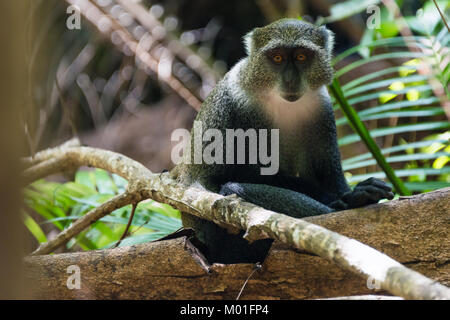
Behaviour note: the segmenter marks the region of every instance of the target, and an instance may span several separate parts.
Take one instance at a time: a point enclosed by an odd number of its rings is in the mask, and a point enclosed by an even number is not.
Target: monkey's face
[[[307,75],[308,67],[311,65],[314,58],[314,52],[306,48],[300,47],[295,47],[291,48],[287,47],[278,47],[265,52],[267,63],[272,72],[276,74],[275,88],[282,98],[290,102],[298,101],[308,88],[308,80],[306,76]]]
[[[247,52],[249,56],[249,65],[244,76],[244,82],[246,89],[255,92],[263,93],[273,89],[284,99],[291,102],[298,100],[308,89],[315,90],[331,82],[333,73],[330,63],[333,44],[333,34],[324,27],[320,27],[294,19],[283,19],[261,28],[256,28],[246,36],[245,41]]]

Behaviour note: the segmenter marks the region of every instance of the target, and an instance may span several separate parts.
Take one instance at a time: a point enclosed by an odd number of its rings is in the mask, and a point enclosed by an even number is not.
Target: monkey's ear
[[[324,26],[320,26],[322,27],[319,27],[319,32],[321,33],[323,40],[323,45],[327,52],[327,53],[331,55],[333,50],[334,44],[334,33],[328,29]]]
[[[249,56],[252,50],[252,41],[253,31],[252,31],[248,33],[243,37],[243,39],[245,50],[248,56]]]
[[[252,31],[248,33],[243,37],[245,49],[248,56],[249,55],[257,48],[258,48],[258,40],[261,34],[261,28],[256,28],[252,30]]]

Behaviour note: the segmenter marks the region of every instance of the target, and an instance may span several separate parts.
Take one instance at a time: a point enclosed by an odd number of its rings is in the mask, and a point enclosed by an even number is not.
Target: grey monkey
[[[203,129],[216,129],[226,135],[226,129],[279,129],[279,171],[273,175],[261,175],[262,163],[232,164],[207,163],[196,164],[192,161],[179,164],[171,171],[171,175],[183,183],[200,185],[209,190],[225,195],[235,194],[245,200],[270,210],[299,218],[368,205],[385,198],[392,199],[393,195],[390,187],[381,180],[371,178],[360,183],[352,190],[348,187],[342,171],[333,110],[326,87],[332,80],[333,72],[330,63],[334,41],[332,32],[325,28],[295,19],[282,19],[261,28],[256,28],[245,36],[244,40],[248,56],[236,64],[215,87],[203,104],[195,121],[201,121]],[[194,229],[202,249],[210,262],[231,263],[263,261],[272,243],[271,238],[250,243],[242,238],[243,232],[234,235],[213,223],[184,213],[182,217],[183,225]],[[249,160],[249,144],[246,139],[245,148]],[[203,141],[204,148],[208,142]]]

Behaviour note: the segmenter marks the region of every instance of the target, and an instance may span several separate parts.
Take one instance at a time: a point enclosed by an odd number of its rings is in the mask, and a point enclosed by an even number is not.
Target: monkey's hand
[[[368,179],[357,184],[353,191],[348,192],[344,194],[340,200],[346,204],[348,209],[362,207],[367,205],[376,203],[382,199],[393,199],[394,195],[392,191],[391,187],[381,180],[372,177]]]

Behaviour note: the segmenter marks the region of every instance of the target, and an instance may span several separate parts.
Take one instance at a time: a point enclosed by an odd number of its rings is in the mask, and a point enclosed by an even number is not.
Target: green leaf
[[[51,219],[56,217],[59,215],[54,214],[54,212],[56,208],[50,206],[46,206],[36,203],[28,204],[30,203],[26,202],[29,206],[32,209],[43,217],[47,219]],[[55,222],[54,225],[61,230],[65,229],[64,228],[64,225],[59,222]]]
[[[346,178],[363,180],[371,176],[382,178],[388,177],[398,191],[399,176],[407,178],[409,184],[403,183],[403,187],[409,187],[411,183],[426,182],[427,175],[436,176],[440,183],[424,185],[412,184],[414,192],[443,186],[443,182],[450,181],[450,175],[446,166],[450,149],[443,152],[435,152],[424,151],[426,146],[429,150],[435,141],[442,139],[435,135],[429,136],[429,141],[412,142],[379,150],[381,156],[401,151],[407,154],[395,155],[381,160],[369,146],[371,137],[393,136],[393,140],[383,139],[386,144],[402,140],[407,132],[412,139],[417,136],[423,136],[417,131],[437,131],[448,130],[450,126],[439,100],[431,89],[431,85],[435,83],[434,76],[442,84],[446,95],[450,100],[450,91],[447,86],[450,77],[449,64],[443,64],[450,56],[448,46],[450,36],[442,22],[438,22],[432,30],[421,30],[421,36],[407,37],[391,37],[398,32],[395,19],[386,19],[387,10],[382,9],[384,28],[379,34],[390,38],[371,41],[367,40],[337,56],[333,61],[334,64],[359,51],[364,57],[347,65],[335,73],[336,78],[357,68],[360,72],[367,64],[388,59],[391,65],[400,59],[411,59],[401,65],[386,68],[365,74],[352,80],[340,89],[338,82],[330,86],[334,104],[342,110],[344,116],[336,120],[337,127],[348,123],[356,133],[339,137],[339,145],[343,146],[358,141],[364,142],[371,152],[342,161],[343,169],[348,170],[372,167],[377,164],[382,168],[383,172],[352,176],[350,172],[346,172]],[[382,167],[387,164],[404,162],[407,169],[394,171],[393,181],[388,168]],[[418,66],[423,65],[433,72],[431,77],[416,73]],[[368,138],[364,131],[362,120],[371,122],[372,129]],[[384,127],[388,121],[376,121],[390,118],[399,120],[395,127]],[[357,113],[350,107],[356,103],[362,110]],[[374,48],[381,48],[372,55],[363,54]],[[414,118],[414,124],[404,124],[406,118]],[[433,15],[437,13],[432,2],[428,2],[427,7],[434,10]],[[440,150],[449,144],[441,140]],[[392,35],[388,29],[388,24],[392,24]],[[379,99],[383,104],[373,106]],[[413,48],[421,48],[420,52],[414,52]],[[396,97],[396,101],[387,101]],[[433,117],[427,120],[422,117]]]
[[[375,79],[382,76],[395,73],[406,72],[413,73],[417,71],[418,66],[414,66],[408,65],[406,66],[397,66],[383,69],[378,71],[372,72],[357,78],[349,82],[342,86],[343,91],[346,92],[350,89],[355,87],[370,80]]]
[[[163,232],[165,232],[168,234],[173,232],[177,230],[182,227],[181,221],[178,219],[173,218],[162,215],[161,214],[153,213],[150,218],[149,222],[145,225],[149,228]]]
[[[116,194],[118,190],[117,187],[108,172],[104,170],[100,169],[95,169],[95,179],[97,188],[99,192],[99,193],[106,194]]]
[[[372,114],[366,115],[359,113],[358,114],[363,121],[369,120],[382,119],[396,118],[411,117],[423,117],[436,116],[446,114],[441,107],[428,107],[426,108],[419,108],[412,110],[402,110]],[[347,119],[343,117],[336,120],[336,125],[339,126],[347,123]]]
[[[450,162],[450,153],[447,155],[443,155],[437,158],[433,163],[432,167],[435,169],[442,169],[446,164]]]
[[[393,94],[397,95],[404,94],[411,90],[416,90],[419,92],[423,92],[430,91],[431,89],[431,85],[427,84],[426,85],[414,86],[410,86],[410,87],[399,90],[385,90],[359,96],[357,96],[348,100],[350,104],[355,104],[368,101],[375,99],[377,99],[384,94]],[[416,101],[410,101],[413,103]]]
[[[128,185],[128,181],[125,179],[115,174],[112,174],[112,178],[114,182],[117,187],[118,191],[118,193],[123,193],[126,189]]]
[[[366,28],[360,41],[360,44],[363,45],[358,51],[359,54],[364,58],[368,58],[371,54],[372,51],[370,47],[364,45],[368,45],[371,43],[375,40],[375,36],[376,34],[375,29],[372,29]]]
[[[91,171],[78,170],[75,175],[75,182],[78,184],[80,184],[88,187],[93,190],[97,189],[96,188],[95,178],[93,172]]]
[[[346,73],[357,68],[369,63],[381,60],[391,59],[406,58],[423,58],[427,56],[421,52],[399,51],[400,52],[392,52],[375,55],[370,57],[358,60],[340,69],[336,72],[335,77],[340,77]]]
[[[393,127],[378,128],[371,131],[372,137],[380,137],[400,133],[408,132],[423,131],[441,129],[450,129],[450,122],[444,121],[439,122],[433,122],[404,125]],[[341,146],[347,145],[361,140],[357,133],[352,135],[348,135],[338,140],[338,144]]]
[[[426,168],[408,169],[404,169],[396,170],[397,177],[405,177],[423,174],[426,175],[440,175],[444,173],[450,173],[450,167],[444,167],[440,169]],[[386,176],[384,172],[373,172],[368,174],[354,175],[347,180],[352,183],[363,181],[371,177],[379,178],[380,179],[384,179]],[[447,184],[440,184],[442,188],[450,186],[450,182],[443,182]]]
[[[358,114],[361,116],[369,115],[387,111],[392,110],[408,107],[423,106],[438,102],[439,102],[439,99],[435,97],[432,97],[428,98],[423,98],[416,101],[404,101],[394,102],[380,106],[375,106],[365,110],[360,111]]]
[[[71,197],[71,199],[75,200],[78,204],[83,204],[89,207],[96,207],[112,198],[112,194],[94,194],[94,195],[82,198],[75,197]]]
[[[387,148],[382,149],[381,151],[383,155],[385,154],[399,152],[399,151],[403,151],[409,149],[413,149],[425,147],[432,145],[434,143],[445,143],[449,141],[445,140],[442,140],[438,139],[436,140],[430,140],[417,142],[407,143]],[[372,153],[365,153],[357,156],[346,159],[342,161],[342,165],[345,166],[356,162],[361,161],[372,158]]]
[[[95,194],[95,187],[94,189],[79,183],[72,182],[68,182],[56,189],[60,189],[64,191],[73,196],[80,197],[82,197]]]
[[[381,37],[387,38],[394,37],[399,34],[399,29],[396,21],[383,21],[381,24],[380,29],[376,30],[383,36]]]
[[[412,191],[420,191],[420,192],[436,190],[438,189],[450,187],[450,183],[449,182],[437,181],[428,181],[424,182],[405,182],[405,186]]]
[[[423,40],[428,38],[420,36],[413,36],[411,37],[398,37],[383,39],[376,40],[369,44],[361,44],[348,49],[335,57],[332,61],[332,64],[335,65],[340,61],[349,56],[357,52],[364,47],[372,48],[386,46],[400,47],[404,47],[408,46],[421,48],[425,46],[420,42]]]
[[[48,241],[47,240],[46,236],[40,227],[35,221],[32,217],[25,213],[23,214],[24,218],[24,223],[27,228],[39,243],[43,243]]]
[[[428,153],[417,153],[406,155],[392,156],[385,159],[389,163],[412,161],[424,160],[435,159],[444,156],[450,156],[450,153],[445,153],[439,152],[441,153],[436,153],[432,154]],[[344,165],[343,168],[345,170],[350,170],[369,166],[377,164],[375,160],[367,160]]]
[[[116,236],[114,232],[105,224],[101,221],[96,221],[92,226],[99,231],[101,235],[105,236],[109,241],[117,239],[116,238]],[[97,247],[98,247],[97,243],[96,246]],[[97,242],[96,240],[95,242]]]
[[[411,75],[413,76],[402,77],[398,77],[387,79],[380,80],[356,87],[350,90],[348,88],[345,93],[345,96],[348,97],[358,93],[365,92],[379,88],[392,86],[394,83],[398,83],[400,80],[403,84],[420,81],[425,81],[429,79],[429,76],[419,75]]]
[[[140,203],[139,202],[138,208],[146,209],[150,211],[157,212],[169,216],[169,217],[180,218],[180,212],[169,205],[157,202],[153,200],[146,200]]]

